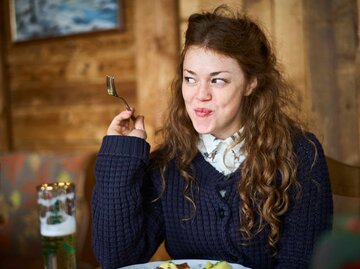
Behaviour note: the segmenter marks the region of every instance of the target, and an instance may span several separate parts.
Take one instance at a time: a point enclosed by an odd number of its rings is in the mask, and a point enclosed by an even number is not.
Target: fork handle
[[[132,119],[135,123],[136,118],[134,114],[132,114],[130,118],[131,118],[131,121]],[[126,108],[126,110],[131,111],[130,108]]]

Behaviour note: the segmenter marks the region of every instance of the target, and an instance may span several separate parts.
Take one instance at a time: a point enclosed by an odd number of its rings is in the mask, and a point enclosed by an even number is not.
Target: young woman
[[[211,13],[193,14],[189,19],[185,45],[181,57],[178,72],[172,87],[172,99],[162,132],[164,142],[150,154],[150,147],[146,140],[146,131],[143,117],[138,116],[133,125],[130,119],[132,111],[124,111],[115,117],[109,127],[99,152],[95,170],[97,181],[93,194],[92,208],[93,214],[93,249],[101,265],[105,269],[148,261],[163,240],[172,259],[201,259],[224,260],[256,269],[265,268],[308,268],[315,242],[323,231],[331,228],[332,198],[327,169],[322,147],[314,135],[304,131],[300,124],[286,113],[290,102],[288,93],[290,89],[283,78],[268,40],[258,25],[246,17],[236,15],[230,16],[221,7]]]

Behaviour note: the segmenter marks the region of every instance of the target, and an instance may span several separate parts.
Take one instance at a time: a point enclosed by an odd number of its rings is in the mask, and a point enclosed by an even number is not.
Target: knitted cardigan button
[[[225,213],[224,209],[220,208],[219,211],[219,216],[222,220],[223,217],[224,219]]]

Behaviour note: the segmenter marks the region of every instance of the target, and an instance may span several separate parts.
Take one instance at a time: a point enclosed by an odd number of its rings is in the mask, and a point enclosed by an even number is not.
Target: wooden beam
[[[8,151],[12,149],[12,141],[10,119],[10,103],[9,96],[8,85],[6,77],[6,58],[5,60],[6,52],[6,45],[8,41],[6,33],[6,26],[9,24],[5,21],[8,18],[6,10],[7,6],[7,1],[2,1],[0,5],[0,67],[0,152],[4,151]]]
[[[138,101],[137,113],[145,116],[145,121],[148,138],[148,142],[152,145],[156,144],[160,141],[155,141],[155,132],[161,125],[162,121],[162,117],[165,111],[169,94],[169,89],[171,82],[174,77],[176,69],[179,50],[179,39],[178,2],[175,0],[160,0],[156,1],[150,0],[135,0],[135,18],[136,60],[137,93]]]
[[[295,89],[294,95],[295,101],[301,109],[301,114],[300,116],[302,120],[309,122],[311,102],[309,96],[309,89],[307,84],[306,59],[305,55],[306,51],[304,36],[304,23],[303,6],[302,1],[292,0],[273,0],[273,39],[278,59],[284,70],[286,78],[292,85]]]
[[[357,109],[358,129],[358,134],[360,134],[360,45],[358,41],[357,45],[356,58],[356,66],[355,71],[356,75],[355,80],[356,78],[356,84],[357,102]],[[360,0],[358,0],[357,3],[357,16],[358,14],[357,21],[357,40],[360,40]],[[360,165],[360,135],[358,135],[358,162],[359,167]]]

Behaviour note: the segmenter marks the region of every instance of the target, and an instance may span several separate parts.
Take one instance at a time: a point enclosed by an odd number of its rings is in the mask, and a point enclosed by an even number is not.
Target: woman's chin
[[[197,132],[197,133],[202,134],[208,134],[212,132],[213,130],[212,128],[201,126],[194,126],[194,127]]]

